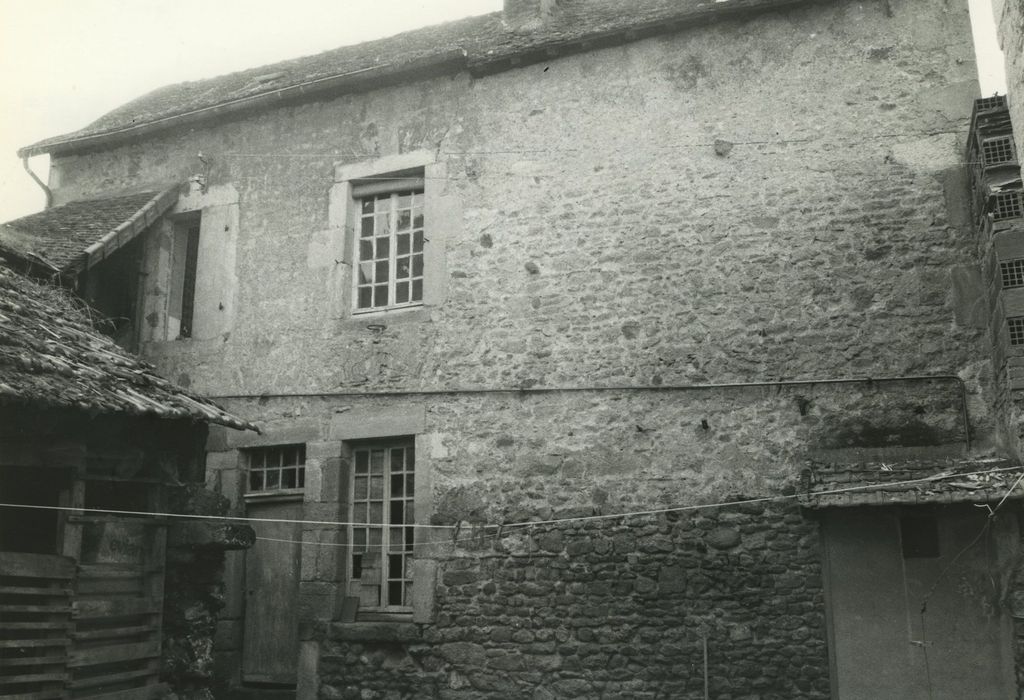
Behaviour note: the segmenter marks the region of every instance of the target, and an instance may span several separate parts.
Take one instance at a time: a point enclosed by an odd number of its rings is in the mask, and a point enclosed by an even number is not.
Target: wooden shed
[[[203,479],[205,441],[209,422],[244,430],[256,427],[169,382],[93,328],[84,308],[64,291],[36,283],[0,265],[0,698],[97,698],[123,700],[160,697],[166,690],[159,680],[167,518],[150,513],[166,513],[168,488]]]

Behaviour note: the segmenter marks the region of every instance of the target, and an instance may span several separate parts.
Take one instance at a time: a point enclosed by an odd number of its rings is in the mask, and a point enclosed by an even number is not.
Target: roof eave
[[[78,137],[72,135],[65,139],[48,140],[18,149],[18,156],[23,158],[46,154],[57,155],[73,152],[104,148],[170,128],[215,118],[233,115],[271,105],[279,105],[329,93],[354,93],[401,81],[413,77],[421,77],[465,68],[466,53],[462,49],[445,51],[403,64],[387,64],[317,79],[267,92],[240,98],[179,114],[139,123],[116,130]]]

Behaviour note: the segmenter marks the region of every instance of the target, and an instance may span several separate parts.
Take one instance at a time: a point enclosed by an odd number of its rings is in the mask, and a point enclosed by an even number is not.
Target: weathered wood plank
[[[79,580],[77,591],[79,597],[100,594],[133,594],[137,597],[142,593],[142,581],[140,576],[133,578],[84,579]]]
[[[0,584],[0,595],[17,595],[48,596],[55,596],[66,597],[71,594],[71,589],[64,587],[42,587],[6,585]]]
[[[72,650],[70,656],[69,667],[77,667],[128,661],[158,657],[160,650],[160,641],[151,641]]]
[[[158,625],[135,625],[123,627],[108,628],[86,631],[74,631],[71,636],[75,640],[91,640],[121,637],[129,637],[140,636],[146,634],[153,634],[159,630]]]
[[[72,616],[77,619],[101,617],[109,617],[145,614],[150,614],[161,611],[161,607],[159,603],[148,598],[129,598],[131,599],[74,601],[73,606]]]
[[[75,562],[71,558],[55,555],[47,555],[11,552],[0,552],[0,576],[10,576],[65,580],[71,580],[75,573]]]
[[[37,441],[16,441],[4,439],[4,448],[0,454],[0,466],[43,467],[50,467],[59,468],[85,466],[86,449],[84,445],[75,443],[41,443]]]
[[[163,684],[155,684],[132,689],[122,690],[100,695],[91,695],[88,700],[149,700],[160,697],[167,692],[167,687]]]
[[[19,666],[34,666],[63,665],[69,659],[66,655],[62,653],[58,655],[36,656],[12,658],[0,657],[0,668]],[[1,682],[3,677],[0,677]]]
[[[0,605],[0,612],[15,613],[30,613],[65,614],[71,612],[71,606],[67,605]]]
[[[35,673],[7,676],[3,676],[1,682],[6,685],[29,683],[64,682],[68,677],[66,673],[47,672],[45,673]]]
[[[65,698],[64,690],[56,689],[37,691],[26,693],[19,693],[11,695],[5,693],[2,686],[0,686],[0,699],[5,700],[56,700]]]
[[[6,639],[0,640],[0,648],[44,648],[66,646],[70,646],[70,640],[63,638],[55,638],[53,639]]]
[[[78,567],[80,580],[84,578],[91,579],[106,579],[139,577],[147,572],[142,566],[133,566],[114,564],[83,564]]]
[[[2,626],[3,631],[16,630],[69,630],[73,627],[72,623],[63,621],[43,621],[21,622],[11,622],[3,621]],[[70,614],[70,606],[66,611]]]
[[[157,671],[152,669],[145,668],[127,672],[104,674],[79,678],[73,678],[68,685],[72,688],[77,689],[128,682],[139,679],[151,678],[156,679],[157,675]]]

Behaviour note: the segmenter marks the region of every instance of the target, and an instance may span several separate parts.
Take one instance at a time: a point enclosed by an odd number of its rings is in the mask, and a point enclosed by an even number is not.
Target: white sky
[[[35,141],[81,128],[108,111],[157,87],[181,81],[200,79],[385,36],[416,27],[501,9],[501,0],[195,0],[0,0],[0,94],[4,103],[0,115],[0,223],[42,209],[43,194],[24,171],[14,151]],[[968,0],[988,13],[989,34],[975,32],[976,42],[987,47],[979,61],[983,94],[1005,93],[1001,55],[996,52],[990,0]],[[32,167],[45,181],[48,157],[32,158]]]

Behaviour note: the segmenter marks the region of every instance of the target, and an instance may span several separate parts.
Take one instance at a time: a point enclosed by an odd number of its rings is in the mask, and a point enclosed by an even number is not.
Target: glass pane
[[[282,473],[282,488],[296,488],[296,468],[285,468]]]
[[[404,464],[405,452],[404,448],[392,448],[390,452],[391,456],[390,465],[392,471],[402,471],[404,468]]]
[[[388,259],[390,252],[390,240],[387,238],[376,238],[376,259],[380,260],[384,260]]]
[[[423,276],[423,255],[417,255],[413,257],[413,275],[419,277]]]
[[[412,193],[410,192],[399,194],[397,201],[397,206],[401,208],[409,208],[412,204]]]
[[[406,209],[398,211],[397,222],[397,230],[400,231],[408,230],[411,226],[412,217],[410,211]]]
[[[404,514],[403,501],[399,500],[392,500],[390,504],[390,524],[404,524],[403,516]],[[400,539],[400,533],[398,533],[397,539]],[[396,529],[394,532],[398,532]]]
[[[404,585],[402,581],[389,581],[387,586],[388,592],[388,605],[392,605],[399,606],[403,604],[402,595]]]
[[[374,523],[383,523],[383,503],[380,501],[370,502],[369,522]],[[378,529],[377,534],[377,543],[380,544],[380,533]]]
[[[356,476],[354,480],[353,499],[358,500],[363,500],[367,498],[367,476]]]
[[[352,557],[352,572],[351,577],[354,579],[360,579],[362,572],[362,554],[354,553]]]
[[[405,523],[411,523],[415,522],[414,507],[413,501],[407,501],[405,504]]]
[[[422,231],[416,231],[413,235],[413,252],[421,252],[423,249],[423,235]]]
[[[358,265],[359,275],[358,284],[365,284],[372,283],[373,264],[369,262],[363,262]]]
[[[278,488],[280,472],[278,469],[271,469],[266,472],[265,481],[266,489],[273,489]]]
[[[390,554],[388,557],[388,563],[389,567],[388,576],[389,579],[398,579],[402,578],[404,571],[404,556],[401,554]]]
[[[381,544],[381,538],[382,532],[380,528],[371,528],[368,532],[368,546],[371,548],[380,548]]]
[[[409,579],[413,578],[413,557],[405,556],[405,569],[403,573],[403,577]]]
[[[391,479],[391,487],[390,496],[403,496],[403,488],[404,482],[402,474],[392,474]]]
[[[409,301],[409,282],[400,282],[396,284],[396,303],[405,303]]]
[[[404,255],[409,253],[410,245],[410,234],[402,234],[397,236],[397,248],[396,253],[399,255]]]
[[[374,200],[371,198],[367,198],[362,200],[362,214],[368,214],[374,212]]]
[[[421,192],[415,192],[412,196],[412,202],[413,206],[422,206],[424,199],[424,194]]]
[[[412,601],[412,588],[413,584],[410,580],[404,583],[404,592],[406,602]]]
[[[413,471],[415,459],[414,457],[415,453],[415,449],[413,445],[409,445],[406,449],[406,471]]]
[[[405,547],[406,551],[412,551],[414,545],[415,529],[412,527],[405,527]]]
[[[415,493],[414,488],[415,474],[406,474],[406,495],[411,496]]]
[[[264,466],[264,460],[265,456],[263,451],[258,451],[249,453],[249,463],[251,468],[258,469]]]
[[[386,306],[388,303],[388,289],[386,285],[384,286],[378,286],[374,288],[374,306]]]
[[[370,499],[382,499],[384,495],[383,492],[384,489],[383,484],[383,476],[379,475],[374,475],[370,477]]]
[[[401,279],[409,277],[410,264],[409,257],[401,258],[396,261],[396,278]]]
[[[304,487],[304,467],[299,467],[297,471],[298,471],[298,484],[297,484],[300,488]]]
[[[417,229],[422,229],[424,225],[424,217],[422,211],[418,210],[413,217],[413,227]]]
[[[379,235],[390,233],[390,214],[387,210],[382,212],[378,212],[375,216],[376,233]]]
[[[353,545],[356,550],[360,550],[365,549],[367,542],[367,534],[365,528],[353,528]]]
[[[358,308],[370,308],[372,305],[372,289],[368,287],[359,289],[358,298]]]
[[[422,279],[417,279],[413,281],[412,294],[412,301],[421,301],[423,294],[423,284]]]
[[[384,450],[372,450],[370,458],[370,471],[374,474],[382,474],[384,469],[384,459],[386,454]]]
[[[373,245],[371,239],[365,239],[359,241],[359,259],[365,261],[373,258]]]
[[[357,473],[364,473],[368,472],[369,457],[369,453],[364,450],[355,452],[355,467]]]
[[[263,489],[263,471],[254,471],[250,473],[250,491],[258,491]]]
[[[367,503],[356,503],[353,505],[352,516],[352,522],[363,523],[367,522]]]

